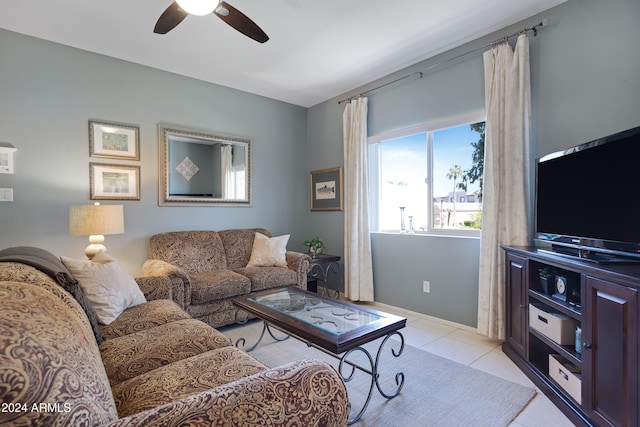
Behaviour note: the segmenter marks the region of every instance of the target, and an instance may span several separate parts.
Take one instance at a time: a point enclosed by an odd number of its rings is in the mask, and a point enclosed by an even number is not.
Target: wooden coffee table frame
[[[404,384],[404,373],[400,372],[395,374],[396,389],[390,393],[386,393],[379,384],[379,363],[382,350],[393,335],[398,335],[400,340],[398,350],[391,348],[392,356],[399,357],[402,353],[404,346],[404,339],[399,330],[406,326],[406,319],[401,317],[370,308],[323,296],[297,288],[290,288],[296,292],[324,302],[340,306],[345,309],[365,312],[378,316],[377,320],[342,333],[336,334],[277,310],[252,300],[279,292],[284,289],[269,290],[234,299],[233,304],[239,308],[250,313],[263,320],[263,330],[257,342],[245,351],[251,351],[257,347],[267,331],[276,340],[280,341],[292,336],[304,342],[309,346],[316,348],[333,357],[340,360],[338,371],[346,383],[352,380],[357,369],[370,375],[371,379],[368,395],[362,409],[347,422],[351,425],[361,418],[365,411],[372,396],[374,385],[382,396],[388,399],[396,397],[400,392]],[[361,366],[348,360],[349,356],[358,351],[365,355],[370,364],[370,368]],[[362,345],[383,337],[375,358]],[[276,337],[270,329],[270,324],[289,336],[283,338]],[[236,343],[236,347],[244,346],[245,338],[239,338]],[[352,368],[345,373],[347,364]]]

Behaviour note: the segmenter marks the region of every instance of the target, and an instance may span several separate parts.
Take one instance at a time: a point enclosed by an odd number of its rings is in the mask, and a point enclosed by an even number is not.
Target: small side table
[[[325,295],[330,296],[327,287],[327,283],[329,272],[333,272],[335,274],[339,274],[339,262],[341,258],[340,256],[327,254],[320,254],[312,257],[311,262],[311,269],[308,274],[308,278],[316,282],[315,290],[314,288],[308,286],[308,290],[317,292],[317,282],[318,280],[322,282],[322,294]],[[336,291],[336,297],[339,297],[339,291]]]

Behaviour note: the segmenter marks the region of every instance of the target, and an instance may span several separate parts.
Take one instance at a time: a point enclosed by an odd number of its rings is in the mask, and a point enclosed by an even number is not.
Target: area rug
[[[396,372],[403,372],[405,379],[404,385],[397,397],[388,400],[381,396],[375,388],[369,404],[361,419],[353,425],[362,427],[396,426],[463,427],[504,427],[510,424],[535,395],[534,390],[408,345],[404,346],[402,354],[397,358],[392,355],[392,348],[397,351],[399,347],[399,340],[388,340],[380,355],[380,383],[384,393],[391,394],[396,388]],[[273,367],[303,358],[314,358],[327,361],[337,369],[339,362],[334,358],[293,338],[277,343],[267,335],[262,344],[250,353],[269,367]],[[369,391],[370,376],[356,369],[352,380],[346,383],[352,407],[352,418],[357,412],[354,408],[361,408]],[[357,351],[350,355],[349,360],[364,366],[369,366],[365,353]],[[365,345],[374,360],[381,340]],[[242,336],[243,327],[229,331],[222,331],[234,340]],[[247,346],[253,345],[257,337],[252,334],[247,340]],[[352,371],[345,365],[344,373],[348,375]]]

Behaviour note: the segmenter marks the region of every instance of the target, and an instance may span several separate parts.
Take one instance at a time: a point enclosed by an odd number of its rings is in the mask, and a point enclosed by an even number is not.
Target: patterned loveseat
[[[36,425],[41,426],[189,426],[284,425],[325,426],[346,425],[348,405],[344,384],[333,368],[321,361],[303,360],[270,369],[251,356],[233,346],[227,337],[202,322],[192,318],[174,302],[168,299],[152,300],[154,296],[171,297],[171,284],[168,278],[143,279],[138,282],[148,301],[127,309],[108,326],[100,329],[106,340],[98,344],[89,318],[76,298],[48,275],[26,264],[15,262],[0,262],[0,403],[0,426]]]
[[[145,261],[142,270],[144,276],[164,276],[172,280],[176,302],[192,316],[214,327],[219,327],[246,320],[248,314],[237,310],[232,303],[232,299],[255,291],[288,286],[295,286],[306,290],[307,280],[311,259],[308,255],[298,252],[288,251],[284,254],[286,266],[248,266],[252,254],[256,232],[270,238],[272,233],[262,228],[249,228],[218,231],[205,230],[169,232],[153,235],[150,239],[149,258]]]

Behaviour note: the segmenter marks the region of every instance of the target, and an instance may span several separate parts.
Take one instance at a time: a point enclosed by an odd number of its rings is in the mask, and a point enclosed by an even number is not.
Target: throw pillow
[[[286,254],[286,248],[290,235],[284,235],[270,238],[260,233],[256,233],[250,259],[246,267],[265,266],[272,266],[287,267]]]
[[[100,323],[107,325],[112,322],[126,309],[146,302],[144,295],[133,278],[121,268],[115,259],[103,252],[98,252],[91,261],[77,260],[61,256],[62,261],[78,281],[83,292],[96,313]]]

